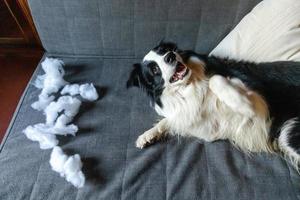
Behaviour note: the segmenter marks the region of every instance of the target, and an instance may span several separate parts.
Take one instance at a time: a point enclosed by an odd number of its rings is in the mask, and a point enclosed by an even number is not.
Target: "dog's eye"
[[[168,53],[165,57],[166,58],[164,58],[166,63],[173,63],[176,59],[176,55],[172,52]]]
[[[155,66],[152,66],[152,70],[153,74],[158,74],[159,72],[159,67],[157,65],[153,65]]]

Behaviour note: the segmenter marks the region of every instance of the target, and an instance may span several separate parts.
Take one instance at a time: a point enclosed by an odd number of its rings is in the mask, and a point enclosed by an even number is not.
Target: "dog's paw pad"
[[[147,143],[148,143],[145,138],[146,137],[139,136],[137,140],[136,141],[136,147],[142,149],[145,147],[146,147]]]
[[[151,134],[146,132],[146,133],[143,134],[139,136],[137,140],[136,141],[136,147],[141,149],[149,145],[149,144],[153,143],[154,139],[155,141],[155,136],[154,138],[153,134]]]

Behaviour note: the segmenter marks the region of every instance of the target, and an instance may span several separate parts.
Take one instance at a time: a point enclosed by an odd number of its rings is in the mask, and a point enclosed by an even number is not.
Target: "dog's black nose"
[[[169,52],[165,57],[164,59],[166,63],[172,63],[176,60],[176,56],[173,52]]]

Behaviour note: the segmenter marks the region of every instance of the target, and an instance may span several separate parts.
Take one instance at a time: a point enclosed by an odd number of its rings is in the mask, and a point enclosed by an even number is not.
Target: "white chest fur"
[[[167,122],[168,128],[172,134],[179,134],[183,136],[193,136],[208,141],[212,141],[220,139],[228,139],[239,148],[246,151],[270,151],[268,144],[268,134],[270,123],[267,116],[264,116],[257,113],[250,117],[242,114],[229,107],[224,103],[211,91],[207,80],[202,80],[201,82],[193,83],[181,88],[179,87],[170,89],[166,88],[162,94],[161,99],[163,106],[162,108],[156,105],[155,108],[158,114],[166,118]]]

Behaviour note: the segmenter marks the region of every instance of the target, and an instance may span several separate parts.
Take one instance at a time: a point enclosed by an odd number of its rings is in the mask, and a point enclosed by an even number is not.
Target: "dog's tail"
[[[284,157],[290,160],[298,172],[299,174],[300,172],[300,167],[299,169],[300,159],[300,117],[296,117],[288,120],[282,125],[279,132],[278,143],[279,150],[283,153]]]

